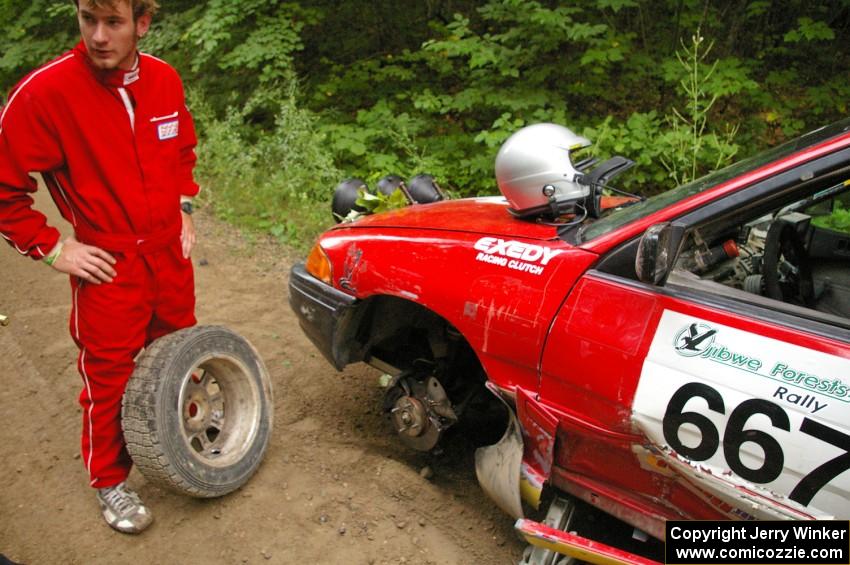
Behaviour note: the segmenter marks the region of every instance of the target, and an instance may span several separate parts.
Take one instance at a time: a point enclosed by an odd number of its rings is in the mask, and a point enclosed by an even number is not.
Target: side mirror
[[[674,256],[673,241],[673,228],[669,221],[650,226],[642,236],[639,243],[635,261],[635,268],[638,279],[642,282],[655,285],[661,283],[666,277],[672,265],[672,260]]]

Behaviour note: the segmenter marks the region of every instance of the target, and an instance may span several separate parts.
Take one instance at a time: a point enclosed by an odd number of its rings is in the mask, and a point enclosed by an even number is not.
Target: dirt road
[[[0,552],[15,561],[30,564],[343,563],[347,564],[516,563],[523,547],[512,531],[512,521],[483,495],[474,478],[472,447],[461,438],[454,439],[439,456],[416,453],[405,448],[392,436],[380,410],[382,395],[376,371],[360,364],[338,374],[304,338],[287,304],[286,283],[293,255],[269,242],[251,242],[202,212],[195,216],[200,240],[193,255],[196,270],[199,323],[226,325],[248,338],[261,353],[273,378],[276,427],[262,468],[244,488],[221,499],[195,500],[157,489],[134,470],[129,479],[153,510],[156,521],[150,530],[136,537],[113,533],[101,518],[79,454],[80,409],[76,399],[82,383],[76,371],[76,349],[66,330],[71,298],[67,277],[0,245],[0,313],[11,317],[11,325],[0,329],[0,446]],[[48,212],[55,226],[59,223],[52,205],[40,196],[37,207]],[[435,473],[429,481],[419,473],[427,466]]]

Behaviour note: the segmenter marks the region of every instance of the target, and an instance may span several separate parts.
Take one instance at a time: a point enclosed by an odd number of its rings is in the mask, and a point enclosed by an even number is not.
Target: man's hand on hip
[[[117,274],[113,266],[117,261],[112,255],[100,248],[81,243],[73,237],[69,237],[65,241],[59,255],[51,267],[61,272],[76,276],[94,284],[110,283]]]

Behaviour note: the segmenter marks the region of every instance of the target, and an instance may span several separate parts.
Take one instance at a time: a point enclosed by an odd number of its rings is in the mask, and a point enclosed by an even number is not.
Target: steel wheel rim
[[[227,356],[209,356],[196,362],[182,380],[177,404],[181,436],[192,456],[202,463],[215,467],[225,467],[238,463],[249,450],[257,433],[262,415],[260,390],[247,367],[238,359]]]

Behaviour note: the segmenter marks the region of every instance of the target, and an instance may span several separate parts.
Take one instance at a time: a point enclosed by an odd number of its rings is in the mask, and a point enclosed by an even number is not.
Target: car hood
[[[400,209],[364,217],[353,222],[340,224],[337,228],[346,229],[387,228],[448,231],[517,237],[540,240],[551,240],[557,238],[556,227],[532,221],[518,219],[509,213],[506,199],[499,197],[484,197],[452,200],[426,204],[416,204]]]

